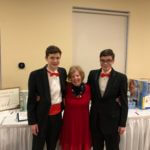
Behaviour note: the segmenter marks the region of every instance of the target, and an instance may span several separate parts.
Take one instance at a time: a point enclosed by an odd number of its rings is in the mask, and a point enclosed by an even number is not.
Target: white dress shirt
[[[62,96],[60,82],[59,76],[50,76],[48,72],[48,77],[50,90],[51,100],[51,104],[54,105],[52,104],[57,104],[62,102]]]
[[[99,80],[99,84],[101,95],[102,97],[104,95],[105,89],[106,89],[109,78],[110,77],[106,76],[104,77],[100,77]],[[108,70],[110,71],[104,72],[103,69],[101,73],[108,73],[109,74],[110,73],[112,69]]]

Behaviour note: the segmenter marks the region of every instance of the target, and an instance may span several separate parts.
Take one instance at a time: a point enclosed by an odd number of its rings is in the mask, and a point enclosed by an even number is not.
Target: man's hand
[[[118,129],[119,135],[121,135],[125,132],[126,128],[124,127],[119,127]]]
[[[39,131],[38,126],[37,124],[33,124],[35,125],[31,125],[31,130],[33,135],[37,136]]]

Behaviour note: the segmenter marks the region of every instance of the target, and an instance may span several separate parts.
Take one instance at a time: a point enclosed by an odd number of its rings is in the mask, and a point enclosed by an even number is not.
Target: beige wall
[[[68,69],[71,64],[72,66],[72,6],[76,6],[105,9],[116,10],[130,11],[129,31],[127,71],[128,77],[132,78],[150,78],[149,63],[149,57],[150,53],[149,49],[150,29],[149,30],[150,22],[150,2],[146,1],[138,0],[72,0],[14,0],[13,1],[7,0],[3,1],[5,2],[0,2],[0,19],[1,41],[1,62],[2,86],[3,88],[19,86],[23,89],[27,89],[27,82],[29,73],[33,70],[43,66],[45,62],[44,56],[46,47],[51,44],[55,44],[61,48],[63,52],[62,58],[61,65]],[[19,70],[17,66],[20,61],[25,62],[26,66],[25,70]]]

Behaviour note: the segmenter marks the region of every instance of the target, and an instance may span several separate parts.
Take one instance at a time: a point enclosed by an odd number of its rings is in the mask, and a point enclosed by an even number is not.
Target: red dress
[[[65,107],[63,121],[62,129],[60,137],[60,142],[61,150],[90,150],[91,148],[91,139],[89,121],[89,102],[91,97],[90,96],[90,89],[89,85],[85,85],[85,91],[82,96],[83,97],[77,98],[72,92],[71,86],[72,85],[68,84],[67,91],[67,93],[65,101]]]

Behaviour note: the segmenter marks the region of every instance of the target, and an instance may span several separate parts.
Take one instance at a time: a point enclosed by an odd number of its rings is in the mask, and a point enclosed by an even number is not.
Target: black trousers
[[[101,126],[101,122],[98,114],[95,114],[90,116],[90,122],[91,130],[92,140],[93,150],[104,150],[104,145],[106,146],[106,150],[119,150],[120,136],[118,132],[118,129],[117,128],[112,130],[112,132],[108,132],[107,130],[107,133],[106,133]],[[107,126],[109,126],[108,124]],[[111,126],[110,127],[111,129]]]
[[[62,121],[61,112],[60,114],[49,116],[48,115],[47,128],[46,132],[47,130],[45,137],[41,137],[37,135],[38,136],[33,135],[33,137],[32,150],[43,150],[44,148],[45,143],[46,143],[47,149],[48,150],[55,150],[56,146],[60,133],[61,125],[62,125]]]
[[[119,147],[120,137],[117,131],[117,133],[108,134],[104,134],[100,131],[96,132],[93,133],[92,131],[92,138],[93,146],[93,150],[104,150],[104,145],[106,146],[106,150],[119,150]]]

